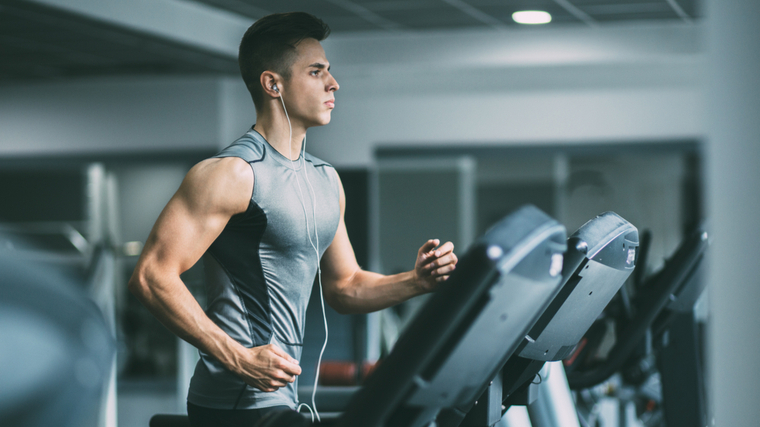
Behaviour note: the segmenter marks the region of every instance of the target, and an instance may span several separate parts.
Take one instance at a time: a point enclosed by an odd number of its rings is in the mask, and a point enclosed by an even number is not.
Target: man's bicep
[[[222,231],[233,214],[240,212],[246,204],[252,183],[251,178],[245,176],[245,168],[242,177],[236,177],[226,173],[221,175],[215,170],[200,163],[189,173],[178,190],[163,210],[156,222],[144,249],[146,257],[159,264],[162,270],[179,274],[192,267]],[[239,182],[244,182],[244,188],[240,188]]]
[[[326,250],[322,259],[321,266],[323,273],[323,277],[327,279],[328,285],[335,285],[351,278],[360,268],[356,260],[354,252],[347,233],[344,221],[341,219],[334,238],[330,246]]]
[[[225,219],[223,213],[193,209],[193,204],[179,191],[165,207],[156,222],[144,249],[146,257],[159,264],[163,268],[177,274],[181,273],[192,267],[221,232],[229,218]]]
[[[354,252],[347,233],[344,219],[346,204],[345,192],[339,176],[336,170],[336,175],[338,183],[339,199],[339,213],[340,217],[338,227],[332,242],[325,252],[321,262],[321,266],[323,273],[323,277],[327,278],[329,286],[346,280],[353,276],[360,268],[356,260]]]

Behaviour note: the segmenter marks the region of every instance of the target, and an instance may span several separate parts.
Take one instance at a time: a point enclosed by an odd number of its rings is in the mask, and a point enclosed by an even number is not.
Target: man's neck
[[[290,132],[289,125],[285,115],[280,112],[279,113],[271,114],[262,113],[258,114],[254,129],[264,137],[274,149],[284,156],[292,160],[298,159],[302,148],[302,143],[306,133],[306,128],[298,123],[292,123],[293,127],[292,132],[292,139],[289,140]]]

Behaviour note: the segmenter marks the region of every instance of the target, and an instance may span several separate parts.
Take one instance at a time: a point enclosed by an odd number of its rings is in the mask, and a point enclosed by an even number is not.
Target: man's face
[[[301,41],[296,47],[296,58],[291,67],[291,76],[285,83],[281,92],[292,121],[299,122],[305,127],[327,125],[330,121],[335,99],[334,93],[340,87],[329,71],[330,65],[325,56],[324,50],[317,40],[308,38]]]

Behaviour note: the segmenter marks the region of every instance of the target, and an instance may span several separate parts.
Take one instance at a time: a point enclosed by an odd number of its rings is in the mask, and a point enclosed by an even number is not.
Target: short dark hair
[[[290,76],[290,69],[295,59],[296,44],[307,38],[312,38],[322,42],[330,33],[330,27],[321,20],[310,14],[302,12],[292,12],[268,15],[258,20],[247,30],[240,43],[238,59],[242,77],[250,93],[257,109],[261,107],[263,100],[263,90],[260,83],[260,76],[265,71],[272,71],[277,73],[287,80]]]

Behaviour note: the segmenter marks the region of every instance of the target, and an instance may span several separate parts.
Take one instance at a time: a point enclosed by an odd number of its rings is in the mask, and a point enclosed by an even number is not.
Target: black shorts
[[[264,416],[270,412],[282,410],[289,410],[289,406],[277,406],[255,409],[217,409],[198,406],[188,402],[187,405],[188,416],[191,427],[252,427]]]

